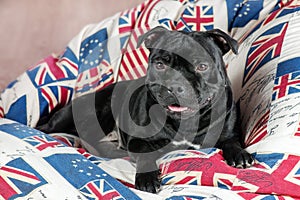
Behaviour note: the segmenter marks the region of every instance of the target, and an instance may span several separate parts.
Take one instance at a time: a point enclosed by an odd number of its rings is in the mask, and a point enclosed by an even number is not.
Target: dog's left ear
[[[231,49],[233,52],[233,53],[237,54],[238,52],[238,42],[227,34],[219,29],[214,29],[206,32],[214,41],[219,47],[224,55],[226,53]]]
[[[149,48],[151,48],[154,41],[155,41],[159,38],[158,37],[169,31],[167,29],[161,26],[159,26],[152,29],[146,33],[142,35],[138,38],[137,47],[138,48],[144,42],[146,47]]]

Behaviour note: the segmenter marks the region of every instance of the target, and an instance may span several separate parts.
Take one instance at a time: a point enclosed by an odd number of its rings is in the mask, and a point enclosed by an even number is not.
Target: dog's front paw
[[[157,192],[160,186],[159,174],[159,170],[155,170],[155,171],[140,173],[136,173],[135,182],[135,187],[136,189],[148,192],[155,193]]]
[[[252,156],[248,152],[243,149],[235,148],[225,151],[223,149],[223,155],[228,165],[238,168],[247,168],[253,165],[254,164],[254,160]]]

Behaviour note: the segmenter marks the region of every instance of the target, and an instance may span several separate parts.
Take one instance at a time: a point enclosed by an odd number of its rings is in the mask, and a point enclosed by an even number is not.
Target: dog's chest
[[[184,139],[176,141],[175,140],[171,142],[175,147],[177,150],[177,148],[180,149],[184,148],[185,149],[200,149],[201,147],[201,145],[199,144],[194,144],[186,139],[184,137]]]

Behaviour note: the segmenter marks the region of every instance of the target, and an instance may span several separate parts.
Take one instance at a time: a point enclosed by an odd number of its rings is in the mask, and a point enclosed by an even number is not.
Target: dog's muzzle
[[[209,104],[212,100],[213,96],[209,97],[204,100],[201,100],[199,96],[199,98],[191,98],[192,95],[189,95],[185,89],[185,88],[178,84],[178,85],[174,84],[174,85],[168,87],[162,86],[158,84],[151,84],[149,87],[150,90],[152,95],[157,101],[166,111],[169,116],[171,116],[185,118],[192,116],[202,108]]]

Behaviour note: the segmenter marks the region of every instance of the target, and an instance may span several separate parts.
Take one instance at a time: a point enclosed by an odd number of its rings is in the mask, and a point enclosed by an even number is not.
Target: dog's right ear
[[[146,47],[149,48],[151,48],[154,41],[156,41],[158,37],[167,32],[168,30],[165,28],[161,26],[159,26],[152,29],[146,33],[142,35],[138,38],[137,47],[138,49],[143,42],[144,42]]]

